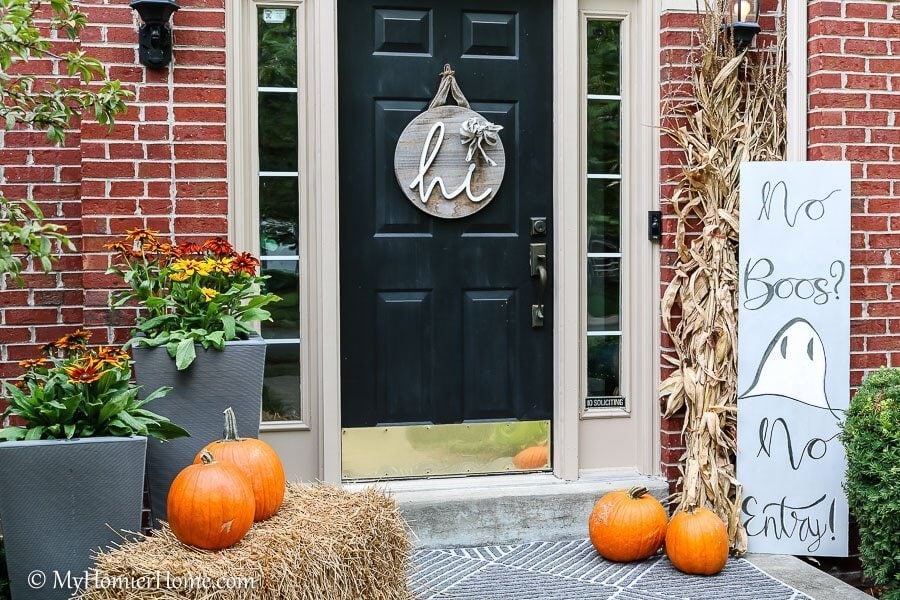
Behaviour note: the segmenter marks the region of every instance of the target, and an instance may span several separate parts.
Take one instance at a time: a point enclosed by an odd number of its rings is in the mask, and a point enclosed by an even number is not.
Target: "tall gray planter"
[[[193,462],[196,456],[205,445],[223,436],[224,409],[232,407],[236,415],[240,434],[244,437],[258,438],[262,407],[262,392],[266,345],[261,337],[253,335],[250,339],[227,342],[223,351],[205,350],[198,345],[196,349],[197,357],[187,369],[179,372],[165,348],[133,347],[136,379],[143,397],[162,386],[173,387],[168,394],[147,404],[147,409],[166,417],[189,432],[192,437],[175,439],[164,443],[151,439],[148,445],[148,474],[151,510],[154,526],[167,518],[166,504],[171,483],[180,471]]]
[[[115,542],[121,542],[119,531],[140,532],[143,501],[144,472],[147,438],[100,437],[58,441],[21,441],[0,443],[0,516],[2,520],[7,563],[13,600],[60,600],[69,598],[75,590],[58,584],[75,583],[71,578],[82,577],[91,566],[91,551],[108,547]]]

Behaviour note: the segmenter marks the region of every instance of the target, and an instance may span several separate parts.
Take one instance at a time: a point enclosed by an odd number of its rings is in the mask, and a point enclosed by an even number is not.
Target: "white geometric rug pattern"
[[[761,600],[812,600],[808,596],[773,578],[744,559],[730,559],[722,573],[712,577],[692,576],[678,572],[664,556],[657,556],[639,563],[613,563],[600,557],[587,539],[568,542],[536,542],[519,545],[470,548],[421,550],[414,553],[411,587],[418,600]]]

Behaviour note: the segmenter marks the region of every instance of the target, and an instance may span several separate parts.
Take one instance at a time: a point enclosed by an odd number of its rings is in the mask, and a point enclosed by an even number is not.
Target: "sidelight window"
[[[621,386],[622,329],[622,294],[623,245],[620,224],[622,220],[623,171],[621,167],[622,147],[622,105],[621,40],[622,20],[587,19],[585,31],[586,67],[585,81],[586,107],[584,139],[586,164],[585,201],[586,315],[586,363],[585,412],[597,409],[625,409],[625,399]]]
[[[255,180],[258,209],[258,238],[263,274],[269,277],[265,286],[283,299],[272,307],[272,321],[263,323],[261,333],[267,344],[267,352],[263,397],[263,421],[301,421],[301,370],[300,285],[301,268],[300,211],[301,196],[299,104],[298,49],[298,10],[293,7],[277,6],[256,8],[256,99],[257,125],[255,139],[256,153]]]

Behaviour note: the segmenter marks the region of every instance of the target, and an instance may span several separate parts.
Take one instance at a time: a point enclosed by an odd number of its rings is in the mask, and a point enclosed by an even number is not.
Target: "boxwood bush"
[[[846,489],[850,508],[859,523],[861,560],[866,574],[883,588],[882,600],[900,600],[900,369],[883,368],[866,377],[850,404],[842,437],[846,449],[848,462]]]

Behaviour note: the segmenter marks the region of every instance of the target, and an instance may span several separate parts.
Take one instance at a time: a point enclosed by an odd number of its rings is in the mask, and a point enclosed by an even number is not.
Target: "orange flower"
[[[46,343],[39,348],[39,354],[46,356],[50,356],[54,353],[52,352],[57,349],[56,342],[50,342]]]
[[[79,383],[86,384],[98,381],[104,375],[103,368],[106,362],[90,357],[82,358],[75,361],[68,367],[63,367],[63,370],[68,374],[70,383]]]
[[[97,358],[108,365],[117,366],[121,366],[129,361],[131,357],[128,353],[120,348],[99,346],[96,352]]]
[[[156,242],[156,235],[160,232],[145,228],[136,228],[131,230],[126,230],[126,240],[133,242],[138,242],[142,243],[147,242]]]
[[[256,269],[260,264],[259,260],[248,252],[244,252],[235,257],[233,262],[231,265],[233,272],[240,273],[245,273],[249,275],[256,275]]]
[[[105,249],[117,251],[124,255],[128,255],[131,253],[131,249],[122,242],[119,241],[103,245]]]
[[[43,364],[47,361],[47,357],[40,357],[33,359],[28,359],[18,362],[19,366],[29,370],[34,368]]]
[[[63,349],[76,348],[82,348],[86,345],[92,334],[91,332],[83,330],[79,330],[65,335],[61,337],[54,343],[54,347]]]
[[[231,256],[234,252],[233,248],[229,242],[221,237],[217,237],[208,240],[203,244],[202,249],[213,252],[218,257],[222,257]]]

